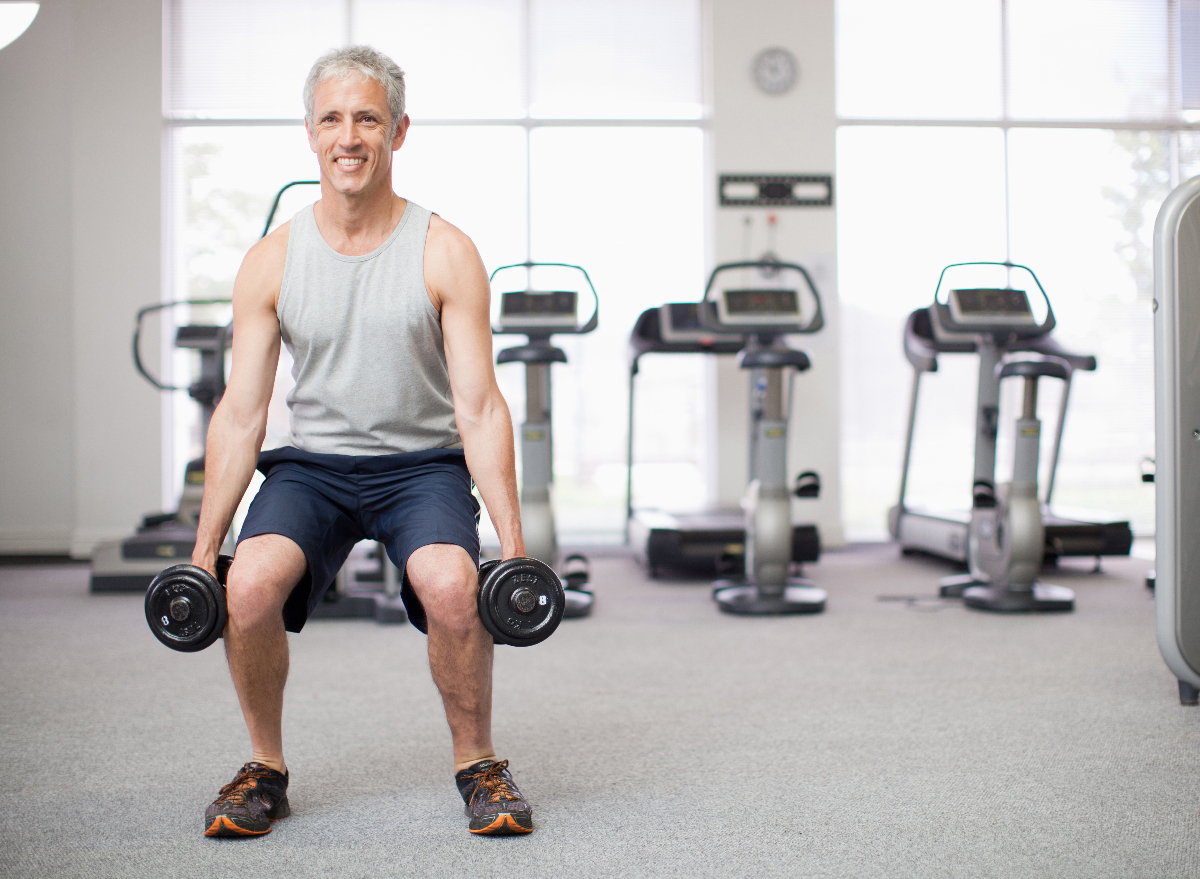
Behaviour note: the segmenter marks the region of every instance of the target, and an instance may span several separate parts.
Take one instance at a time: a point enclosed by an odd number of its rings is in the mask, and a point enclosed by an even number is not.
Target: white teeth
[[[361,158],[341,157],[336,159],[336,163],[342,165],[353,165],[362,164],[365,160]]]

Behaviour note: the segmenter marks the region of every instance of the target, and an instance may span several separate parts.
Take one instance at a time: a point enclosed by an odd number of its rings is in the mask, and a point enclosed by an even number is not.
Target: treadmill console
[[[956,324],[977,326],[1030,328],[1037,325],[1025,291],[1009,288],[967,288],[969,289],[950,289],[948,302],[951,319]]]
[[[500,329],[519,331],[523,327],[550,330],[569,330],[578,326],[578,293],[574,291],[520,291],[502,293],[499,320]]]
[[[716,302],[720,323],[727,326],[756,326],[769,325],[794,326],[801,323],[800,299],[798,291],[794,289],[766,288],[723,289]]]
[[[668,303],[659,307],[659,320],[660,334],[662,341],[670,343],[695,344],[706,346],[725,342],[732,343],[741,343],[742,335],[715,332],[705,326],[700,313],[701,303]],[[711,311],[711,303],[704,303]]]

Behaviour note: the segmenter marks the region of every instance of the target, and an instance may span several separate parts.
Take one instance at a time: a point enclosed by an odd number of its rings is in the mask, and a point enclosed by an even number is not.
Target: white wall
[[[709,0],[713,97],[713,176],[724,173],[834,173],[835,154],[834,63],[834,0]],[[779,258],[799,262],[811,271],[822,298],[826,321],[823,331],[805,338],[802,347],[812,359],[812,369],[794,377],[789,441],[789,479],[802,470],[815,469],[823,479],[820,500],[793,501],[794,521],[817,522],[825,547],[842,545],[839,477],[839,349],[835,208],[719,208],[715,208],[715,262],[744,259],[744,220],[749,215],[753,220],[750,258],[758,258],[767,247],[766,219],[772,212],[778,220],[774,249]],[[747,377],[730,358],[722,358],[716,370],[716,498],[722,505],[736,505],[747,480]],[[799,60],[798,84],[784,95],[772,96],[757,91],[751,76],[752,59],[762,48],[785,47]]]
[[[143,513],[160,507],[160,396],[135,374],[128,349],[136,307],[161,298],[161,0],[43,0],[38,16],[25,34],[0,52],[0,114],[8,129],[0,147],[0,408],[0,553],[89,553],[95,541],[127,533]]]

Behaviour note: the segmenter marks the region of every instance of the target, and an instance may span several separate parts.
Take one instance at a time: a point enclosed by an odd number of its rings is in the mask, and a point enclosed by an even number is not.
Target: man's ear
[[[394,152],[400,149],[404,142],[411,121],[409,116],[405,114],[400,121],[396,128],[391,149]]]

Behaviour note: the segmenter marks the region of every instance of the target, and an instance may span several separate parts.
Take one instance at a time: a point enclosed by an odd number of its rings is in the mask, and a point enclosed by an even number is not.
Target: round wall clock
[[[783,94],[793,87],[798,77],[798,65],[794,56],[786,48],[772,47],[763,50],[755,56],[752,67],[754,81],[758,89],[766,94],[775,95]]]

